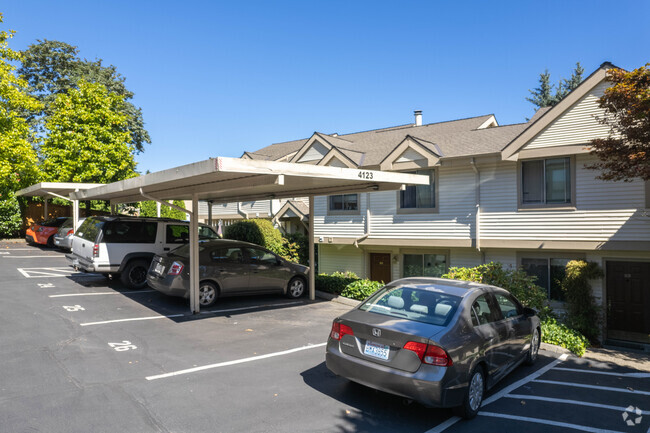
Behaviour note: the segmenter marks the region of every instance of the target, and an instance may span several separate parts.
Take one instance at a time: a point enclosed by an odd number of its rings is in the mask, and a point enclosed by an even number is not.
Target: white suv
[[[155,254],[161,255],[189,241],[189,222],[164,218],[152,218],[121,216],[94,216],[86,219],[73,236],[71,244],[71,253],[66,256],[75,270],[111,275],[119,274],[123,284],[132,289],[145,287],[146,283],[147,271]],[[219,237],[213,229],[205,225],[199,225],[199,239],[218,239]]]

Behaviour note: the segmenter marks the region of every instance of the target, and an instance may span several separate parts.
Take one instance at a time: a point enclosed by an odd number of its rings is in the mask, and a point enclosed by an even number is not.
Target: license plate
[[[160,263],[156,263],[156,264],[154,268],[154,272],[159,275],[162,275],[164,268],[164,266]]]
[[[384,345],[375,343],[367,340],[364,350],[364,354],[372,357],[384,360],[388,360],[389,354],[390,349],[388,345]]]

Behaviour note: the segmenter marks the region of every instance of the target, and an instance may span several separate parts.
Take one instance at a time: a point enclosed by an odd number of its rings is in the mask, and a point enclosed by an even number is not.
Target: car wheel
[[[478,413],[482,403],[485,390],[485,380],[484,371],[481,366],[477,366],[473,371],[470,377],[470,379],[463,401],[462,405],[456,408],[455,409],[456,414],[466,419],[474,418]]]
[[[216,285],[210,282],[201,282],[199,288],[199,303],[201,307],[209,307],[213,305],[216,301],[218,297],[218,293]]]
[[[304,294],[306,285],[304,280],[298,277],[294,277],[289,283],[287,289],[287,297],[293,299],[301,297]]]
[[[131,260],[125,267],[120,276],[121,281],[127,288],[134,289],[140,289],[146,286],[147,282],[146,277],[149,267],[149,263],[145,260]]]
[[[55,248],[54,241],[54,235],[52,235],[47,239],[46,246],[49,248]]]
[[[525,360],[525,365],[533,365],[537,359],[541,340],[538,329],[534,329],[534,331],[531,338],[531,342],[530,347]]]

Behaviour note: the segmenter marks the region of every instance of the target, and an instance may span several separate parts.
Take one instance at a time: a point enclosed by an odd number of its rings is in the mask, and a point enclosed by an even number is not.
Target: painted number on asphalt
[[[120,343],[108,343],[109,347],[113,348],[116,351],[126,351],[134,349],[137,349],[137,346],[133,345],[130,341],[125,340]]]
[[[84,311],[86,309],[79,305],[75,305],[73,306],[63,306],[64,309],[69,312]]]
[[[7,252],[0,252],[0,255],[8,255],[11,253]]]
[[[55,287],[53,283],[38,283],[38,286],[41,288],[53,288]]]

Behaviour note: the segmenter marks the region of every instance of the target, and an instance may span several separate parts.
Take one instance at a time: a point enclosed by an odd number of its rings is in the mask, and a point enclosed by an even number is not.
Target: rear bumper
[[[178,297],[189,298],[189,287],[185,287],[180,277],[172,276],[165,276],[161,277],[150,271],[147,274],[147,282],[150,287],[166,295]]]
[[[26,235],[25,238],[26,242],[30,244],[31,244],[35,243],[34,238],[30,235]]]
[[[417,401],[426,406],[433,407],[452,407],[461,406],[466,386],[452,386],[447,384],[446,375],[449,369],[445,367],[428,366],[424,364],[414,373],[398,370],[369,361],[342,353],[339,349],[339,342],[330,338],[327,345],[326,358],[326,365],[330,371],[338,375],[371,388],[400,396]]]
[[[66,254],[65,256],[68,261],[70,266],[79,271],[91,273],[112,274],[118,272],[119,266],[114,266],[98,264],[92,261],[90,261],[80,256],[73,252],[74,253]]]
[[[65,237],[55,236],[54,237],[54,242],[55,246],[56,246],[63,249],[67,249],[69,250],[71,246],[71,238],[66,236]]]

